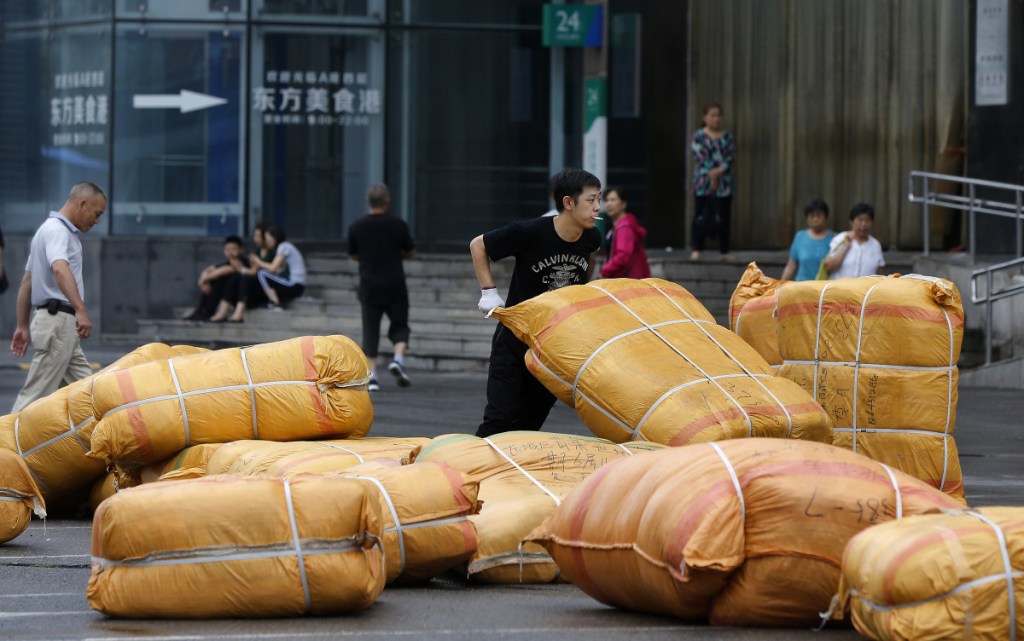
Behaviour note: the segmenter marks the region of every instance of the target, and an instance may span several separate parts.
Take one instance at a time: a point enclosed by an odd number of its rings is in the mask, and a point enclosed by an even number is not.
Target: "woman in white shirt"
[[[831,241],[828,257],[825,260],[825,268],[829,272],[831,280],[850,277],[857,277],[878,274],[885,263],[880,242],[870,234],[875,214],[873,207],[866,203],[857,203],[850,210],[851,230],[837,235]]]

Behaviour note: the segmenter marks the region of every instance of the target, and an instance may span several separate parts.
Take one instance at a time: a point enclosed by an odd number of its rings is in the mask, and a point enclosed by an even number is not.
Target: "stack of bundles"
[[[772,369],[756,351],[734,333],[717,325],[709,312],[684,288],[660,279],[612,279],[550,291],[508,309],[498,309],[493,314],[530,348],[526,356],[527,368],[557,397],[574,408],[592,433],[613,441],[644,440],[673,445],[755,436],[766,436],[832,442],[831,424],[820,406],[799,386],[773,375]]]
[[[383,522],[383,545],[387,567],[387,583],[411,583],[427,581],[467,561],[477,548],[477,536],[468,516],[478,512],[478,483],[468,481],[462,473],[442,463],[425,462],[413,465],[392,467],[392,459],[376,459],[345,471],[342,476],[367,480],[377,486]]]
[[[955,423],[959,356],[963,333],[964,316],[959,292],[950,281],[910,274],[902,277],[872,277],[793,283],[779,290],[778,326],[781,353],[785,362],[778,375],[796,382],[815,397],[833,419],[834,444],[871,457],[910,474],[963,500],[962,474],[953,431]]]
[[[14,453],[0,448],[0,544],[12,540],[21,534],[28,526],[33,512],[41,518],[45,518],[46,514],[44,499],[23,460]]]
[[[556,508],[571,491],[603,465],[619,459],[661,448],[658,444],[641,442],[617,445],[606,440],[568,435],[532,432],[506,432],[486,439],[460,434],[437,437],[419,453],[413,466],[432,461],[442,462],[461,471],[469,480],[480,484],[479,497],[484,503],[480,513],[471,517],[478,537],[477,549],[468,563],[467,574],[471,579],[489,583],[545,583],[558,579],[558,569],[548,554],[536,544],[522,545],[523,539]]]
[[[139,365],[122,371],[96,376],[93,385],[94,405],[99,422],[92,436],[92,456],[124,465],[159,462],[190,445],[251,439],[282,441],[329,436],[361,437],[369,431],[374,413],[366,386],[370,372],[361,348],[344,336],[302,337],[245,348],[233,348]]]
[[[195,478],[205,475],[206,465],[214,453],[223,444],[215,443],[198,445],[186,448],[175,456],[158,463],[127,469],[116,465],[114,470],[94,483],[89,499],[90,507],[94,512],[100,503],[122,489],[160,480],[178,480],[188,478]]]
[[[93,523],[92,572],[86,592],[91,607],[112,616],[140,618],[204,618],[257,617],[335,614],[366,609],[377,599],[385,584],[384,558],[380,548],[381,514],[374,486],[363,480],[311,475],[289,479],[223,476],[148,484],[122,491],[100,504]]]
[[[824,444],[773,439],[744,439],[669,449],[609,465],[590,477],[526,539],[546,546],[566,578],[603,603],[628,609],[726,625],[805,626],[817,623],[838,588],[842,552],[850,537],[871,525],[907,515],[957,506],[957,501],[918,480],[865,457]]]
[[[97,374],[63,387],[47,397],[36,400],[18,413],[0,418],[0,446],[15,452],[24,459],[37,483],[48,501],[72,500],[85,492],[96,479],[103,475],[105,464],[86,455],[90,448],[90,438],[95,426],[92,398],[92,384]],[[140,363],[203,351],[198,348],[183,346],[171,347],[160,342],[145,345],[122,357],[99,373],[121,370]]]
[[[877,640],[944,639],[1019,639],[1024,637],[1024,507],[994,507],[970,511],[919,516],[869,529],[851,539],[844,554],[838,606],[832,616],[843,617],[848,600],[854,625],[861,634]]]
[[[342,471],[370,460],[383,459],[393,459],[404,465],[408,464],[419,449],[431,439],[416,437],[405,438],[371,437],[360,439],[344,439],[321,441],[301,441],[282,443],[263,441],[238,441],[224,445],[209,460],[206,466],[206,474],[268,475],[278,477],[288,477],[303,473],[322,473]]]
[[[787,282],[767,277],[760,269],[755,262],[751,262],[742,276],[730,299],[729,316],[730,329],[746,341],[774,368],[781,366],[782,360],[779,350],[775,314],[778,302],[777,289]]]

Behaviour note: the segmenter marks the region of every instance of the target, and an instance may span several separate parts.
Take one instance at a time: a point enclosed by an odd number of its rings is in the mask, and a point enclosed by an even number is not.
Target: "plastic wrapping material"
[[[286,479],[223,476],[148,484],[125,490],[101,503],[94,518],[92,551],[93,565],[86,593],[91,607],[110,616],[138,618],[232,618],[338,614],[366,609],[376,600],[384,587],[385,567],[379,541],[382,525],[376,487],[364,480],[312,475]]]
[[[413,583],[427,581],[467,561],[477,548],[477,536],[468,516],[480,511],[477,499],[478,483],[468,481],[462,473],[442,463],[424,462],[413,465],[393,466],[394,459],[374,459],[341,473],[344,477],[364,479],[371,482],[378,488],[383,525],[382,539],[387,567],[387,583]]]
[[[116,472],[109,472],[93,482],[88,498],[88,505],[91,513],[95,513],[101,503],[118,492],[119,484]]]
[[[781,366],[782,360],[779,350],[775,314],[778,301],[777,289],[788,282],[770,278],[763,273],[755,262],[751,262],[742,276],[730,299],[729,317],[730,329],[742,338],[750,345],[774,368]]]
[[[321,473],[342,471],[370,460],[381,459],[394,459],[403,464],[408,464],[416,452],[431,439],[415,437],[406,438],[370,437],[361,439],[341,439],[322,441],[299,441],[284,443],[261,441],[239,441],[224,445],[207,463],[207,474],[218,474],[265,475],[287,477],[302,473]]]
[[[771,367],[747,343],[728,330],[715,324],[713,317],[685,288],[661,279],[603,279],[586,285],[572,286],[548,292],[508,309],[497,309],[493,314],[530,348],[525,358],[529,370],[557,397],[574,408],[592,433],[613,441],[644,440],[673,445],[755,436],[770,436],[831,442],[831,424],[820,406],[794,383],[774,376]]]
[[[882,460],[963,500],[962,474],[953,437],[956,415],[958,368],[964,321],[961,298],[955,286],[947,280],[913,274],[901,277],[871,277],[792,283],[779,290],[778,324],[781,355],[785,362],[778,375],[796,382],[815,397],[833,419],[834,443]]]
[[[838,604],[831,614],[841,618],[849,608],[854,625],[862,635],[875,640],[965,639],[993,641],[1024,638],[1024,507],[989,507],[971,511],[918,516],[868,529],[851,539],[844,553]]]
[[[123,356],[101,372],[61,388],[52,394],[31,403],[20,412],[0,418],[0,446],[17,453],[23,458],[47,500],[59,500],[85,492],[95,480],[103,475],[105,467],[104,463],[86,455],[90,448],[90,439],[96,423],[93,415],[92,382],[97,375],[122,369],[142,363],[206,350],[189,346],[170,346],[160,343],[150,343]]]
[[[33,512],[42,519],[46,517],[45,502],[24,461],[14,453],[0,448],[0,543],[5,543],[19,536],[28,527]]]
[[[247,439],[281,441],[336,436],[359,437],[368,433],[374,414],[366,384],[369,379],[369,369],[361,348],[344,336],[302,337],[245,348],[234,348],[143,364],[121,371],[97,376],[93,384],[94,405],[99,421],[93,433],[91,456],[124,464],[155,463],[191,445]]]
[[[479,498],[484,502],[480,513],[470,517],[478,535],[478,546],[467,566],[467,574],[472,580],[489,583],[546,583],[558,578],[558,570],[549,555],[536,544],[521,545],[524,537],[543,521],[568,494],[598,469],[611,461],[664,448],[656,443],[634,442],[621,446],[602,439],[526,431],[501,433],[487,439],[461,434],[437,437],[418,454],[414,465],[434,461],[446,463],[466,475],[470,482],[480,482]]]
[[[842,552],[850,537],[870,526],[906,515],[959,506],[957,501],[920,481],[870,459],[830,445],[779,439],[742,439],[663,450],[607,465],[582,483],[527,540],[543,544],[558,564],[563,576],[601,602],[626,609],[673,616],[690,621],[709,621],[714,625],[809,626],[819,622],[819,613],[827,610],[838,585]]]

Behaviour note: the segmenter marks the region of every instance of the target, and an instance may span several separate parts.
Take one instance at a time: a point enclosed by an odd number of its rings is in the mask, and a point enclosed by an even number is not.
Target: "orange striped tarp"
[[[797,383],[815,397],[832,419],[835,431],[834,443],[890,464],[962,499],[964,495],[959,460],[953,435],[957,401],[958,363],[963,335],[964,315],[960,294],[954,284],[943,279],[910,274],[906,276],[874,277],[792,283],[779,290],[778,331],[780,350],[784,363],[777,374]]]
[[[959,507],[959,502],[918,480],[865,457],[822,443],[756,438],[670,448],[605,465],[578,486],[526,540],[546,547],[565,577],[600,602],[617,607],[721,625],[808,627],[819,622],[819,613],[827,610],[839,583],[841,558],[847,542],[856,534],[877,524],[912,514]]]
[[[707,310],[682,286],[660,279],[606,279],[551,291],[507,309],[498,309],[493,314],[529,347],[526,357],[527,368],[556,396],[574,409],[593,434],[612,441],[645,440],[671,445],[754,436],[771,436],[831,442],[831,426],[827,416],[807,393],[791,382],[774,376],[771,368],[750,345],[717,323]]]
[[[782,360],[779,350],[775,314],[778,302],[777,289],[789,282],[771,278],[764,274],[755,262],[751,262],[745,271],[731,297],[729,311],[730,328],[749,344],[773,367],[781,366]]]
[[[99,422],[93,433],[91,456],[120,464],[141,464],[158,462],[191,445],[249,439],[280,441],[337,436],[360,437],[369,431],[374,413],[367,389],[369,367],[361,349],[350,339],[343,336],[307,336],[279,342],[167,359],[97,376],[93,384],[94,406]]]
[[[850,540],[843,556],[839,604],[832,613],[837,619],[850,612],[854,626],[863,636],[880,641],[909,641],[915,639],[1024,639],[1024,507],[987,507],[975,510],[916,516],[865,530]]]

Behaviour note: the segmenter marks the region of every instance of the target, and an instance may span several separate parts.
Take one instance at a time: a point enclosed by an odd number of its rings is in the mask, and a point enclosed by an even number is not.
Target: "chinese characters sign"
[[[330,72],[270,70],[265,72],[264,85],[253,88],[252,109],[262,115],[263,124],[279,124],[317,126],[369,126],[371,116],[382,114],[382,101],[380,89],[370,87],[366,72]]]
[[[75,71],[55,74],[53,80],[53,93],[50,102],[50,124],[52,132],[52,145],[56,147],[75,146],[103,146],[106,142],[106,131],[109,115],[105,71]]]
[[[977,4],[975,77],[975,104],[979,106],[998,105],[1006,105],[1008,101],[1008,28],[1009,8],[1007,0],[979,0]]]

